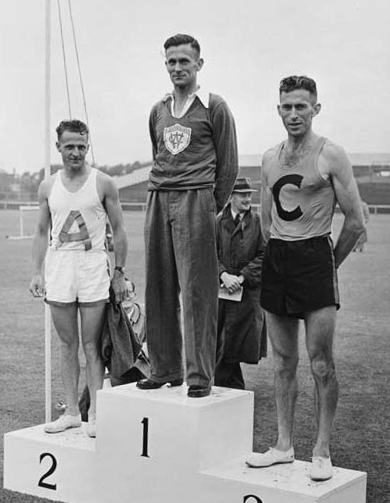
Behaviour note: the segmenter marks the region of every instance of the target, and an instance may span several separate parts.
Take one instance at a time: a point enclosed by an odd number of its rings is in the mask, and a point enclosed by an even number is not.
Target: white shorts
[[[61,306],[77,305],[92,306],[108,300],[109,296],[110,277],[108,256],[105,251],[68,251],[52,250],[48,249],[45,268],[45,286],[46,290],[45,301],[49,304]]]

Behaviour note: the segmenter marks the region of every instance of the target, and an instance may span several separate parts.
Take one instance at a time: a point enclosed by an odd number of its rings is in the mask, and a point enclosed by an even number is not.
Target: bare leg
[[[284,316],[278,316],[266,311],[266,319],[267,327],[273,350],[275,381],[275,396],[277,412],[278,426],[278,439],[275,448],[280,451],[287,451],[293,446],[293,432],[294,412],[298,389],[296,373],[299,358],[298,351],[298,340],[299,320]]]
[[[82,342],[86,360],[86,367],[87,383],[90,394],[90,406],[88,414],[89,419],[96,419],[96,396],[97,390],[101,389],[103,385],[104,373],[104,366],[101,355],[101,336],[106,310],[106,303],[102,303],[94,306],[80,306]]]
[[[311,368],[315,383],[315,401],[318,429],[317,440],[313,450],[313,456],[330,457],[329,446],[333,420],[335,415],[338,397],[338,383],[336,377],[333,356],[333,342],[335,329],[336,313],[336,309],[333,305],[307,314],[305,318],[306,332],[306,344],[311,364]]]
[[[50,305],[50,309],[54,325],[60,340],[60,360],[61,374],[63,383],[68,414],[75,415],[79,414],[78,399],[78,383],[80,370],[78,354],[79,341],[78,330],[77,305],[64,307]]]

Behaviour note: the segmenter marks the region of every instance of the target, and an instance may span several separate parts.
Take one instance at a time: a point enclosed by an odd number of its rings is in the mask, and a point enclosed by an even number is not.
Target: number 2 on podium
[[[42,453],[40,456],[40,463],[42,463],[43,459],[47,457],[51,459],[51,465],[49,469],[45,472],[39,480],[38,485],[40,487],[41,487],[52,490],[56,490],[57,488],[57,484],[53,484],[51,483],[45,482],[46,479],[55,472],[57,465],[57,461],[55,457],[51,453],[45,452],[47,453]]]

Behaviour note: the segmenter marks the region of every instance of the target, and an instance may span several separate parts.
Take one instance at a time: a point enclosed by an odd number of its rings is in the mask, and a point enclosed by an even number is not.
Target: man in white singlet
[[[78,383],[80,368],[78,354],[79,341],[78,312],[81,324],[81,339],[86,359],[87,383],[91,397],[88,419],[87,434],[92,437],[96,436],[96,391],[102,388],[104,371],[100,350],[100,340],[109,294],[110,280],[118,302],[124,300],[128,293],[124,270],[127,254],[127,240],[117,187],[109,176],[89,166],[85,161],[89,146],[89,130],[81,120],[61,121],[56,130],[58,139],[55,146],[62,157],[63,169],[43,181],[39,187],[38,196],[40,208],[32,249],[34,271],[29,289],[35,298],[45,295],[45,301],[49,304],[54,325],[60,340],[60,352],[61,372],[67,407],[65,414],[55,421],[45,425],[46,433],[54,433],[81,426],[81,418],[78,403]],[[109,262],[105,247],[107,217],[113,231],[115,246],[115,268],[111,281]],[[44,280],[41,271],[46,256]]]
[[[288,135],[287,140],[266,152],[263,158],[261,177],[261,224],[266,244],[262,273],[261,305],[266,312],[266,324],[273,350],[275,374],[275,393],[278,422],[278,436],[276,446],[263,453],[255,453],[246,460],[250,467],[257,468],[294,461],[293,434],[294,409],[297,396],[297,380],[299,319],[305,320],[306,344],[315,385],[315,399],[317,422],[317,438],[313,450],[312,466],[310,475],[313,480],[325,480],[332,477],[333,472],[329,448],[332,425],[338,398],[338,387],[332,350],[338,301],[337,269],[352,250],[355,243],[364,229],[363,216],[357,187],[350,163],[343,149],[327,139],[316,135],[312,130],[312,120],[320,111],[315,80],[304,76],[291,76],[282,80],[279,87],[280,99],[278,111]],[[344,216],[342,228],[334,247],[330,237],[333,214],[337,202]]]

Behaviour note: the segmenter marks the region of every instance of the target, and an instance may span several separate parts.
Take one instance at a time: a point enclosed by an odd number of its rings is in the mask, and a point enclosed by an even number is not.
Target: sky
[[[71,0],[71,4],[95,161],[100,166],[151,160],[151,150],[148,132],[148,119],[151,106],[172,88],[164,63],[163,43],[170,36],[179,32],[191,34],[199,40],[205,64],[198,76],[198,83],[205,88],[224,97],[235,117],[240,154],[260,154],[284,138],[285,132],[276,111],[279,81],[290,74],[304,74],[316,79],[322,109],[314,123],[314,131],[342,145],[347,152],[390,152],[390,2],[386,0],[239,0],[94,0]],[[45,0],[2,0],[0,6],[0,169],[19,174],[38,171],[45,164]],[[55,148],[55,128],[61,120],[69,117],[58,8],[60,2],[72,117],[86,120],[69,15],[69,0],[51,0],[51,102],[50,125],[51,163],[60,163],[60,158]]]

